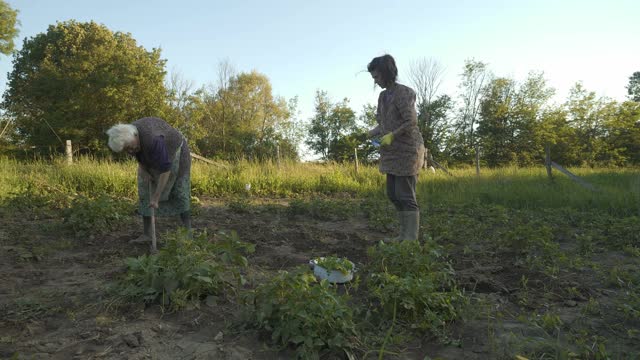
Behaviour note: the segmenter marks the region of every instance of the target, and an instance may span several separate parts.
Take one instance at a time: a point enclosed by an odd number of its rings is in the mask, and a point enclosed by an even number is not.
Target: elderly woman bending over
[[[180,215],[183,225],[187,230],[191,231],[190,206],[190,170],[191,164],[190,151],[186,140],[181,133],[159,118],[146,117],[129,124],[118,124],[107,130],[108,140],[108,146],[115,152],[125,151],[136,158],[139,166],[137,177],[139,201],[139,212],[143,218],[143,234],[131,243],[151,242],[151,212],[153,207],[157,216],[171,216]]]

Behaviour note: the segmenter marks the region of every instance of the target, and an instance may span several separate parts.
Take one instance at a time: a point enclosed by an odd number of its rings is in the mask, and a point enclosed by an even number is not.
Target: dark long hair
[[[390,54],[385,54],[385,55],[373,58],[371,62],[368,64],[367,69],[369,72],[376,71],[380,73],[384,82],[389,85],[395,83],[397,78],[398,72],[394,58]]]

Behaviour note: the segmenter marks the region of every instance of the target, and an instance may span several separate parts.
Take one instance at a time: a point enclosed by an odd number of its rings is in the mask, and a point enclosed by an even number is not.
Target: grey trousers
[[[411,176],[397,176],[387,173],[386,184],[387,195],[398,211],[419,211],[419,207],[416,198],[416,193],[417,175]]]

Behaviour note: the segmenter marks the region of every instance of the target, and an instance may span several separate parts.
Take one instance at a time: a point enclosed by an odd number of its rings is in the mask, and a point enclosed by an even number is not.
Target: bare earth
[[[50,230],[59,218],[37,219],[27,216],[16,216],[3,219],[0,233],[0,358],[46,359],[292,359],[295,355],[291,349],[279,349],[269,345],[266,335],[239,325],[244,314],[241,305],[226,302],[171,314],[162,312],[159,306],[132,305],[125,309],[112,307],[107,292],[107,286],[125,271],[123,259],[148,252],[146,245],[129,245],[128,241],[140,234],[140,221],[132,215],[129,225],[107,236],[83,239],[65,238]],[[362,215],[343,220],[323,221],[263,212],[237,213],[230,210],[220,200],[207,200],[193,219],[195,229],[207,229],[211,232],[235,229],[242,240],[256,245],[256,252],[249,257],[249,278],[256,281],[280,269],[289,269],[308,262],[313,257],[335,254],[349,258],[357,264],[366,262],[366,249],[388,235],[370,229],[366,220]],[[397,351],[400,355],[388,358],[422,359],[426,357],[450,359],[493,359],[500,344],[508,343],[509,334],[518,334],[534,338],[542,335],[540,330],[509,318],[498,319],[490,317],[492,313],[516,313],[523,309],[515,304],[522,271],[512,269],[478,249],[463,254],[463,246],[454,246],[452,257],[460,284],[494,309],[455,325],[454,334],[457,344],[443,345],[429,335],[413,340]],[[588,298],[593,297],[606,307],[613,292],[589,277],[586,269],[583,278],[563,278],[558,285],[574,287],[579,291],[572,299],[566,296],[545,300],[555,306],[564,324],[586,320],[594,330],[602,328],[614,319],[580,317]],[[156,225],[159,235],[177,225],[176,220],[161,219]],[[603,256],[603,261],[619,261],[620,253]],[[531,278],[528,287],[534,291],[544,286]],[[284,201],[269,200],[276,206],[287,206]],[[378,352],[372,352],[369,358],[377,358]]]

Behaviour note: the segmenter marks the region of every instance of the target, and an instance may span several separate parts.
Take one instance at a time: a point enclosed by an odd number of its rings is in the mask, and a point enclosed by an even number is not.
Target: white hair
[[[138,134],[138,130],[134,125],[128,124],[117,124],[105,132],[109,136],[108,143],[109,148],[115,152],[121,152],[126,144],[130,143]]]

